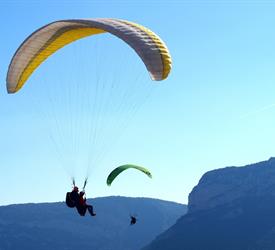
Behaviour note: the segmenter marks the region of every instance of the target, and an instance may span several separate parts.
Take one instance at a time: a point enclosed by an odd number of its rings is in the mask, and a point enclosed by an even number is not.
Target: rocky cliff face
[[[271,158],[267,161],[265,161],[243,167],[228,167],[208,172],[202,176],[197,186],[195,186],[189,196],[188,211],[191,213],[202,210],[214,208],[222,205],[229,204],[240,198],[250,195],[257,196],[268,195],[275,196],[275,158]]]
[[[275,158],[271,158],[267,161],[240,167],[229,167],[208,172],[201,179],[198,185],[194,188],[190,194],[189,199],[188,213],[180,218],[177,223],[160,235],[143,250],[240,250],[275,250]]]

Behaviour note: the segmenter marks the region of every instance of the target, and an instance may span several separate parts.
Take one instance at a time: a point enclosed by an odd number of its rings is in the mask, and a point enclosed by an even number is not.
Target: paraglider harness
[[[78,192],[77,193],[73,193],[77,191],[73,191],[71,192],[67,192],[66,195],[66,205],[71,208],[78,207],[79,201],[79,197],[80,199]],[[85,188],[87,184],[88,179],[86,178],[84,182],[84,184],[82,189],[85,193]],[[72,180],[73,188],[77,187],[75,185],[75,181],[73,177]]]
[[[66,195],[66,205],[71,208],[74,208],[76,205],[76,201],[71,198],[71,192],[67,192]]]

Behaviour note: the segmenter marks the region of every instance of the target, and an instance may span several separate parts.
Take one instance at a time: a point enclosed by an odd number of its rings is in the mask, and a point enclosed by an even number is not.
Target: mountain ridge
[[[75,208],[67,208],[64,202],[29,203],[23,204],[13,204],[0,206],[0,250],[9,250],[26,249],[30,250],[39,249],[44,250],[52,249],[65,250],[75,249],[81,247],[92,249],[106,250],[119,249],[123,250],[129,249],[133,250],[138,249],[147,244],[157,236],[161,232],[172,226],[180,216],[185,213],[186,206],[173,202],[167,202],[163,200],[139,197],[110,196],[91,199],[87,199],[87,203],[93,204],[97,216],[92,217],[87,213],[85,217],[80,217]],[[136,225],[130,227],[130,214],[137,214],[138,221]]]
[[[275,250],[275,158],[272,157],[268,160],[246,165],[242,167],[227,167],[209,171],[202,176],[198,184],[193,189],[189,195],[188,212],[176,221],[174,225],[158,236],[148,245],[141,249],[146,250],[209,250]]]

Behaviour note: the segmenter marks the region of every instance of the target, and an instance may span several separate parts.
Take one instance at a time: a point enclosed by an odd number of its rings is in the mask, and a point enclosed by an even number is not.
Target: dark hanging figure
[[[77,210],[78,212],[81,216],[85,216],[87,209],[88,211],[89,212],[91,216],[95,216],[96,214],[93,210],[93,206],[86,203],[86,198],[84,197],[85,193],[86,192],[82,191],[79,194],[79,201],[76,205]]]
[[[137,220],[137,218],[133,216],[130,216],[131,219],[130,224],[131,225],[132,225],[136,224]]]
[[[73,190],[71,192],[67,192],[66,197],[66,203],[68,207],[72,208],[76,207],[76,206],[79,202],[80,199],[79,190],[77,186],[74,186]]]

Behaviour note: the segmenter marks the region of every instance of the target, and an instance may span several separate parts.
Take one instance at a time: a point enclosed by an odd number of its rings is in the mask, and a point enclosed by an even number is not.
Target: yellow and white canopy
[[[79,39],[89,36],[107,32],[112,34],[121,39],[132,47],[143,61],[152,79],[157,81],[165,79],[168,75],[171,69],[171,57],[165,44],[158,36],[148,29],[138,24],[128,21],[110,18],[99,18],[95,19],[86,19],[62,20],[51,23],[39,29],[33,33],[23,42],[14,55],[10,64],[7,76],[7,89],[8,93],[14,93],[21,89],[24,84],[39,65],[59,49]]]

